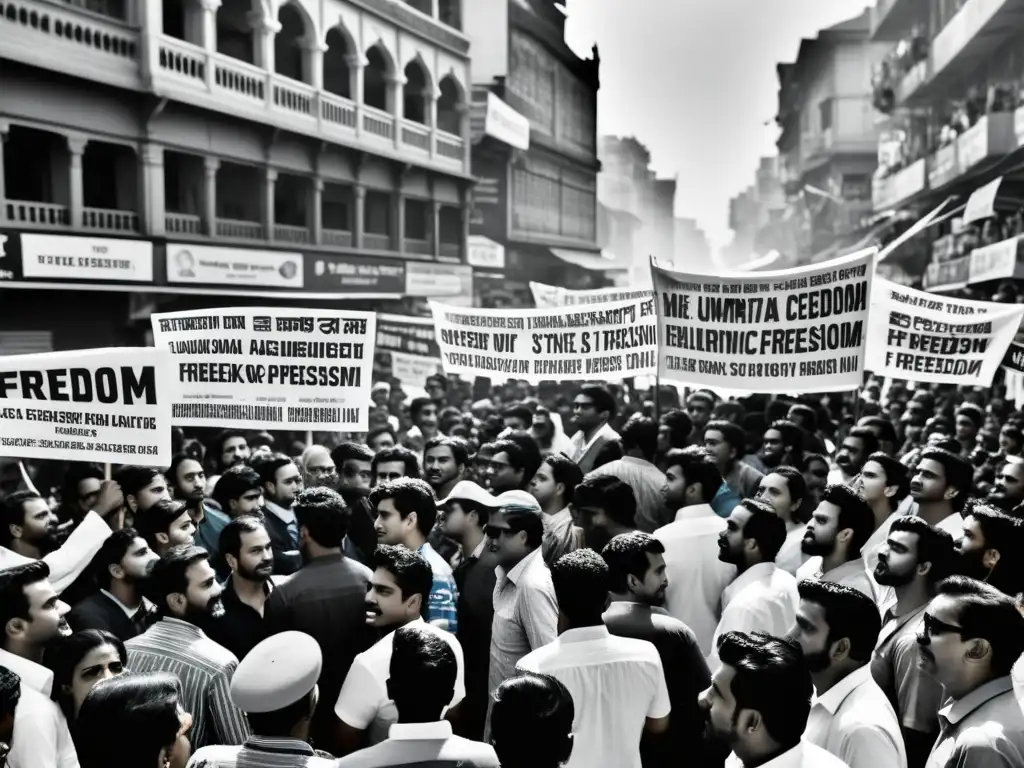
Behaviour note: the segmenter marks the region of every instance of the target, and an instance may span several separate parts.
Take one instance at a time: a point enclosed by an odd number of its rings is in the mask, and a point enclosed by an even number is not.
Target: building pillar
[[[468,240],[471,230],[471,224],[473,208],[472,191],[471,187],[467,184],[461,190],[460,222],[461,226],[460,241],[460,259],[464,264],[468,259]]]
[[[425,121],[427,126],[430,130],[429,137],[429,155],[432,159],[436,156],[437,132],[437,106],[440,92],[432,87],[429,87],[422,92],[425,104]]]
[[[166,231],[165,208],[165,190],[164,149],[160,144],[144,143],[141,148],[140,156],[141,184],[140,183],[141,199],[140,213],[143,221],[142,232],[151,236],[163,236]]]
[[[459,135],[462,139],[464,143],[464,166],[468,169],[470,165],[471,152],[472,148],[470,119],[471,107],[468,102],[462,101],[454,108],[459,116]]]
[[[82,228],[84,207],[83,174],[82,157],[88,142],[87,138],[80,136],[67,136],[66,139],[70,157],[69,188],[69,211],[71,228],[77,230]]]
[[[136,2],[127,4],[129,11],[129,23],[141,30],[140,42],[141,46],[141,55],[140,60],[143,82],[148,84],[152,83],[152,79],[159,71],[159,48],[160,38],[163,32],[162,25],[162,0],[136,0]]]
[[[404,108],[404,87],[406,83],[406,78],[400,74],[392,74],[387,77],[389,88],[393,102],[391,112],[395,118],[394,145],[397,149],[401,147],[403,114]]]
[[[253,11],[246,15],[253,32],[254,40],[255,65],[272,74],[275,70],[275,49],[274,45],[276,35],[281,29],[281,24],[274,19],[265,18],[262,12]]]
[[[350,94],[355,105],[356,113],[356,120],[355,131],[358,138],[362,133],[362,110],[364,99],[364,68],[367,62],[362,54],[346,54],[345,61],[349,69],[350,81]]]
[[[393,197],[395,214],[394,220],[395,224],[393,235],[397,240],[397,244],[394,248],[395,252],[405,253],[406,221],[406,196],[400,187],[395,193]]]
[[[202,47],[208,53],[216,53],[217,49],[217,29],[216,20],[217,12],[222,3],[222,0],[200,0],[202,19]]]
[[[10,126],[8,122],[4,121],[0,121],[0,225],[6,220],[6,211],[7,207],[6,202],[5,166],[4,149]],[[3,249],[0,249],[1,254]]]
[[[364,249],[365,217],[366,189],[362,184],[356,184],[353,189],[354,205],[353,238],[353,247],[360,250]]]
[[[431,251],[436,260],[441,255],[440,222],[440,216],[442,208],[442,203],[434,199],[431,203],[431,214],[428,224],[431,241]]]
[[[204,157],[203,217],[206,234],[211,237],[216,235],[217,207],[216,202],[217,194],[217,185],[216,176],[220,166],[220,159],[213,157]]]
[[[263,205],[263,222],[265,230],[265,238],[269,240],[275,240],[275,193],[276,181],[278,173],[275,169],[268,167],[265,170]]]
[[[311,202],[307,217],[312,233],[313,243],[317,245],[321,245],[323,241],[322,226],[322,203],[324,187],[324,179],[317,177],[312,179],[311,197]]]
[[[328,47],[325,43],[315,40],[303,39],[300,44],[305,52],[304,65],[306,69],[306,82],[318,91],[323,90],[323,71],[324,67],[323,60]]]

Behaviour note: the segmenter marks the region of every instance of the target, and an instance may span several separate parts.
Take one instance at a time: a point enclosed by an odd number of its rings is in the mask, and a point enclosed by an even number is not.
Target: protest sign
[[[838,391],[859,388],[862,383],[874,249],[817,265],[781,271],[715,276],[670,271],[651,265],[660,329],[659,369],[661,377],[695,386],[772,393],[796,393]]]
[[[496,382],[510,379],[527,381],[612,380],[653,373],[656,365],[657,329],[653,298],[576,307],[525,310],[469,309],[430,302],[445,373],[486,377]]]
[[[1005,370],[1020,373],[1024,373],[1024,345],[1017,342],[1011,342],[1004,355],[1002,362],[1002,366]]]
[[[975,190],[969,198],[964,209],[963,225],[995,216],[995,203],[1003,178],[1001,176],[993,181]]]
[[[151,317],[155,345],[168,348],[172,354],[173,416],[175,424],[218,427],[363,431],[367,429],[375,335],[375,314],[365,312],[280,308],[233,308],[155,314]]]
[[[398,352],[391,352],[391,375],[402,384],[403,391],[408,392],[423,390],[427,377],[442,373],[442,365],[440,359],[407,354]]]
[[[555,307],[583,305],[648,298],[652,295],[650,288],[639,289],[621,288],[606,288],[590,290],[572,290],[530,281],[530,287],[537,308],[551,308]]]
[[[170,360],[166,351],[152,348],[115,348],[0,357],[0,455],[23,458],[165,466],[171,461],[171,411]]]
[[[982,386],[988,387],[1024,316],[1024,306],[954,299],[907,288],[876,277],[869,334],[867,368],[877,374],[919,382]]]

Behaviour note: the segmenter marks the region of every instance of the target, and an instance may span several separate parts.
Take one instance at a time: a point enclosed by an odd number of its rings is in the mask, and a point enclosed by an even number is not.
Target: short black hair
[[[94,479],[102,482],[105,478],[103,470],[95,464],[82,462],[75,462],[70,465],[61,482],[61,502],[65,505],[71,505],[79,501],[78,492],[78,486],[83,480]]]
[[[374,487],[369,494],[369,504],[375,515],[379,504],[383,500],[391,500],[403,520],[413,513],[417,513],[417,528],[424,537],[428,536],[433,528],[437,518],[436,497],[433,491],[426,482],[417,478],[404,477],[382,483]]]
[[[954,598],[959,605],[958,624],[962,629],[961,636],[965,639],[983,639],[989,642],[992,649],[991,671],[994,678],[1004,677],[1010,674],[1015,663],[1024,653],[1024,616],[1021,612],[1019,602],[1001,592],[994,587],[967,577],[958,575],[946,578],[937,585],[937,594]]]
[[[168,549],[156,564],[150,577],[149,586],[150,595],[160,612],[165,615],[168,613],[167,598],[174,593],[186,594],[189,584],[187,573],[192,566],[200,562],[209,560],[209,554],[205,549],[192,545],[181,545]]]
[[[661,415],[659,422],[659,427],[663,426],[669,429],[669,440],[670,446],[674,448],[680,448],[686,446],[687,441],[693,429],[693,423],[689,416],[685,411],[678,409],[673,409]]]
[[[925,460],[931,460],[943,465],[947,488],[952,487],[958,489],[958,494],[952,501],[951,507],[958,512],[962,510],[973,491],[973,482],[974,468],[967,459],[941,448],[932,447],[923,451],[918,462]]]
[[[787,486],[791,499],[794,504],[799,501],[803,501],[807,495],[807,487],[806,480],[801,472],[793,466],[785,465],[769,469],[766,475],[775,474],[783,477],[787,482]],[[806,514],[808,510],[800,510]]]
[[[848,529],[853,532],[850,544],[849,553],[853,555],[858,555],[874,531],[875,524],[874,513],[861,496],[851,486],[841,483],[835,483],[827,486],[823,492],[821,500],[834,505],[839,508],[837,532]]]
[[[873,599],[856,589],[824,580],[814,580],[804,579],[797,584],[800,599],[822,606],[829,629],[826,648],[844,637],[850,641],[850,656],[853,660],[866,663],[871,660],[881,629],[881,618],[878,608]]]
[[[99,587],[105,589],[109,588],[113,578],[110,572],[110,567],[121,563],[132,547],[136,538],[146,538],[132,527],[111,532],[111,533],[103,543],[91,562],[88,570]]]
[[[525,431],[513,431],[494,444],[493,456],[504,451],[508,455],[510,466],[515,470],[523,470],[523,483],[524,487],[532,478],[543,461],[543,456],[535,440]]]
[[[430,593],[432,589],[433,571],[429,563],[420,553],[399,545],[382,545],[377,546],[373,556],[371,565],[373,570],[380,568],[388,571],[395,579],[404,601],[415,594],[421,595],[421,602],[424,612],[428,606]]]
[[[722,420],[711,420],[706,426],[704,430],[705,437],[708,431],[716,431],[720,432],[723,438],[736,452],[736,458],[738,459],[742,457],[746,449],[746,432],[739,426],[730,421]]]
[[[233,466],[225,470],[214,486],[212,495],[225,514],[229,514],[231,500],[237,500],[247,493],[256,490],[262,491],[262,481],[260,476],[252,467],[243,464]]]
[[[632,487],[615,476],[609,475],[588,475],[576,487],[574,495],[574,505],[578,508],[601,508],[609,518],[621,525],[632,527],[636,518],[637,503],[635,493]]]
[[[49,566],[42,560],[36,560],[0,570],[0,647],[3,647],[6,637],[6,624],[16,618],[31,620],[29,603],[25,593],[25,588],[49,578],[50,572]]]
[[[236,558],[240,557],[241,543],[241,536],[245,533],[253,533],[266,529],[264,518],[259,515],[245,514],[231,519],[221,531],[218,540],[218,550],[226,566],[226,556],[230,555]]]
[[[801,403],[797,403],[788,408],[788,415],[795,415],[804,420],[804,424],[803,428],[812,432],[816,430],[818,426],[817,421],[817,414],[814,409],[807,405]],[[787,421],[792,419],[787,417]]]
[[[803,448],[805,431],[798,425],[793,422],[786,419],[780,419],[772,422],[765,431],[772,430],[778,431],[781,435],[784,446],[797,454],[801,453]]]
[[[931,564],[927,577],[929,583],[933,585],[953,572],[956,559],[956,546],[953,538],[948,532],[930,525],[921,518],[913,515],[905,515],[895,518],[890,527],[890,533],[901,532],[916,534],[918,538],[916,547],[917,565],[926,562]]]
[[[0,666],[0,718],[8,716],[14,717],[15,715],[17,706],[20,700],[21,684],[21,679],[16,673],[4,666]]]
[[[10,494],[4,498],[0,504],[0,513],[2,517],[0,528],[0,544],[7,545],[13,540],[13,535],[10,530],[10,526],[23,526],[25,522],[25,503],[31,500],[42,499],[40,495],[34,491],[22,490]]]
[[[162,470],[156,468],[133,465],[125,465],[113,473],[112,479],[117,482],[125,496],[135,496],[147,487],[158,477],[162,475]]]
[[[891,508],[895,511],[898,506],[909,493],[909,484],[910,480],[907,466],[883,452],[877,451],[868,456],[865,464],[869,461],[879,464],[885,473],[885,487],[895,486],[897,490],[893,497],[889,499]]]
[[[528,426],[532,423],[533,412],[526,406],[522,404],[513,404],[502,411],[502,418],[516,418],[523,422]]]
[[[893,422],[881,416],[872,416],[864,419],[861,426],[869,429],[878,431],[877,438],[879,443],[883,442],[888,442],[895,446],[898,440],[898,436]]]
[[[466,441],[460,438],[442,435],[438,435],[426,441],[423,453],[425,462],[426,454],[431,450],[438,447],[448,447],[451,451],[454,460],[456,465],[466,465],[469,460],[470,449]]]
[[[607,603],[608,594],[611,583],[609,567],[601,555],[589,548],[583,548],[563,555],[551,567],[551,577],[560,611],[567,617],[574,628],[601,623],[601,617]]]
[[[771,738],[785,750],[797,744],[805,729],[810,710],[813,688],[809,668],[798,644],[762,633],[727,632],[719,638],[717,651],[722,664],[731,667],[735,673],[730,685],[732,696],[735,701],[735,712],[745,709],[755,710],[759,713]]]
[[[603,387],[591,385],[582,387],[579,394],[589,398],[593,401],[597,413],[607,412],[609,421],[617,416],[617,405],[615,399],[609,391]]]
[[[277,480],[276,474],[279,470],[290,465],[295,466],[294,460],[288,456],[282,453],[273,453],[267,456],[261,455],[250,460],[251,465],[260,477],[261,485],[270,484],[276,484]]]
[[[563,499],[566,505],[572,504],[574,500],[575,489],[582,482],[584,475],[578,464],[562,454],[552,454],[544,457],[542,464],[547,464],[550,468],[554,482],[562,484],[565,489]]]
[[[389,672],[390,678],[389,693],[393,693],[401,722],[404,708],[409,705],[418,710],[432,712],[436,710],[439,718],[442,709],[450,703],[457,676],[458,664],[455,653],[446,641],[435,633],[416,625],[407,625],[394,631]]]
[[[879,450],[879,439],[875,433],[867,427],[854,427],[847,433],[846,437],[850,437],[861,440],[863,446],[862,453],[866,456],[874,453]]]
[[[492,743],[501,765],[510,768],[553,765],[567,757],[563,753],[569,741],[575,714],[574,702],[570,693],[563,683],[551,675],[520,672],[501,683],[494,693],[491,717],[491,733]]]
[[[366,440],[367,447],[371,443],[378,437],[383,434],[390,434],[393,440],[397,441],[397,434],[393,427],[389,425],[382,425],[372,429],[367,433]]]
[[[380,464],[384,463],[403,462],[405,475],[408,478],[419,478],[421,473],[419,460],[416,454],[402,446],[397,445],[381,451],[373,456],[371,467],[372,472],[375,478]]]
[[[623,449],[627,452],[634,450],[639,450],[647,461],[653,462],[656,456],[658,447],[658,425],[653,419],[642,416],[635,416],[628,420],[621,432],[621,438]]]
[[[960,405],[954,416],[959,416],[963,415],[972,421],[976,428],[980,429],[983,425],[985,421],[985,412],[981,407],[973,403],[965,402]]]
[[[137,531],[147,542],[151,548],[156,549],[159,545],[157,534],[168,534],[171,524],[187,512],[187,506],[184,502],[162,499],[144,513],[136,516],[135,523]]]
[[[168,468],[166,474],[166,479],[172,486],[176,488],[178,483],[177,472],[181,465],[186,461],[194,461],[202,467],[201,462],[193,456],[183,452],[181,452],[174,455]]]
[[[760,552],[765,561],[774,562],[785,541],[787,534],[785,522],[768,503],[753,499],[742,499],[740,505],[750,512],[751,516],[745,524],[742,533],[743,539],[752,539],[756,541]]]
[[[369,462],[373,463],[374,454],[368,446],[354,442],[348,441],[340,444],[330,451],[330,456],[336,467],[340,470],[346,460],[355,460]]]
[[[724,481],[720,472],[712,456],[705,450],[698,446],[691,446],[681,449],[672,449],[667,452],[662,463],[667,470],[674,466],[679,466],[687,487],[697,483],[701,484],[701,498],[704,503],[710,503],[720,489]]]
[[[628,533],[617,535],[605,546],[601,553],[609,569],[610,591],[618,593],[627,593],[628,576],[631,575],[642,580],[650,567],[649,555],[665,554],[665,545],[650,534],[638,531],[633,531]]]
[[[327,548],[340,548],[348,532],[351,516],[351,511],[340,494],[330,488],[322,487],[314,487],[302,490],[296,497],[292,506],[299,529],[305,528],[312,539],[321,546]]]
[[[436,407],[436,403],[431,399],[426,397],[414,398],[410,404],[410,417],[415,422],[422,410],[427,407]]]

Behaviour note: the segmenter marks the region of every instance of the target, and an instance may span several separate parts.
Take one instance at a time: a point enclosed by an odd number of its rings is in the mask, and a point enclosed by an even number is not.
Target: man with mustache
[[[894,588],[896,602],[882,617],[882,628],[871,664],[872,676],[889,698],[899,718],[909,766],[919,768],[923,765],[939,731],[938,710],[944,697],[941,686],[918,666],[917,632],[922,616],[938,582],[948,574],[955,561],[953,537],[915,516],[903,516],[893,522],[886,542],[879,551],[874,577],[879,586]]]
[[[448,707],[456,707],[465,696],[463,651],[454,635],[424,621],[423,613],[428,602],[433,579],[431,566],[423,556],[402,546],[381,544],[376,550],[373,560],[374,571],[366,595],[366,623],[376,629],[387,634],[369,649],[355,657],[333,709],[338,720],[338,736],[342,755],[387,740],[390,726],[398,720],[398,713],[388,694],[387,684],[395,632],[402,627],[414,625],[440,637],[452,648],[458,664],[454,695]]]
[[[1017,507],[1024,503],[1024,460],[1016,456],[1007,456],[1004,463],[997,467],[994,487],[990,491],[988,495],[988,502],[1004,512],[1011,512]]]
[[[457,483],[464,479],[469,457],[468,445],[461,439],[439,435],[427,440],[424,449],[424,478],[434,491],[438,499],[446,498]]]
[[[212,744],[242,745],[251,733],[245,716],[230,700],[230,681],[239,662],[234,654],[208,637],[199,626],[205,620],[223,615],[222,588],[203,548],[185,545],[168,550],[154,568],[151,577],[151,592],[162,618],[145,632],[125,643],[129,665],[133,675],[167,671],[180,679],[183,694],[182,707],[194,717],[189,737],[195,749]]]
[[[822,499],[807,524],[802,542],[802,551],[811,558],[796,571],[798,580],[808,579],[829,581],[856,589],[867,596],[872,597],[874,589],[861,556],[861,550],[873,530],[874,518],[870,507],[848,485],[834,484],[827,487]]]
[[[835,458],[836,467],[830,474],[828,479],[829,483],[849,483],[859,474],[867,457],[879,450],[878,438],[872,430],[866,427],[854,427],[845,437]]]
[[[0,525],[0,543],[22,557],[34,560],[38,560],[55,551],[60,545],[58,529],[59,521],[57,514],[50,508],[45,499],[31,491],[17,491],[4,499],[0,511],[2,515],[2,525]]]
[[[1024,544],[1024,528],[1019,520],[981,502],[973,502],[967,506],[961,537],[956,543],[959,556],[958,572],[973,579],[988,583],[1005,594],[1015,597],[1024,587],[1020,557]]]
[[[817,696],[810,713],[804,738],[841,759],[852,768],[907,768],[907,763],[903,740],[894,709],[871,675],[869,663],[881,628],[878,610],[872,599],[860,591],[828,581],[803,580],[798,585],[800,599],[796,622],[788,637],[800,645],[810,672]]]

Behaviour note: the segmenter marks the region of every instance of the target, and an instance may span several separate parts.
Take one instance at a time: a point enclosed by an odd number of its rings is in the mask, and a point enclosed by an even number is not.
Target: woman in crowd
[[[61,707],[69,724],[74,723],[86,697],[93,687],[101,681],[124,674],[127,670],[127,656],[125,647],[120,639],[106,631],[90,629],[78,632],[64,638],[47,650],[44,663],[55,673],[50,697]]]

